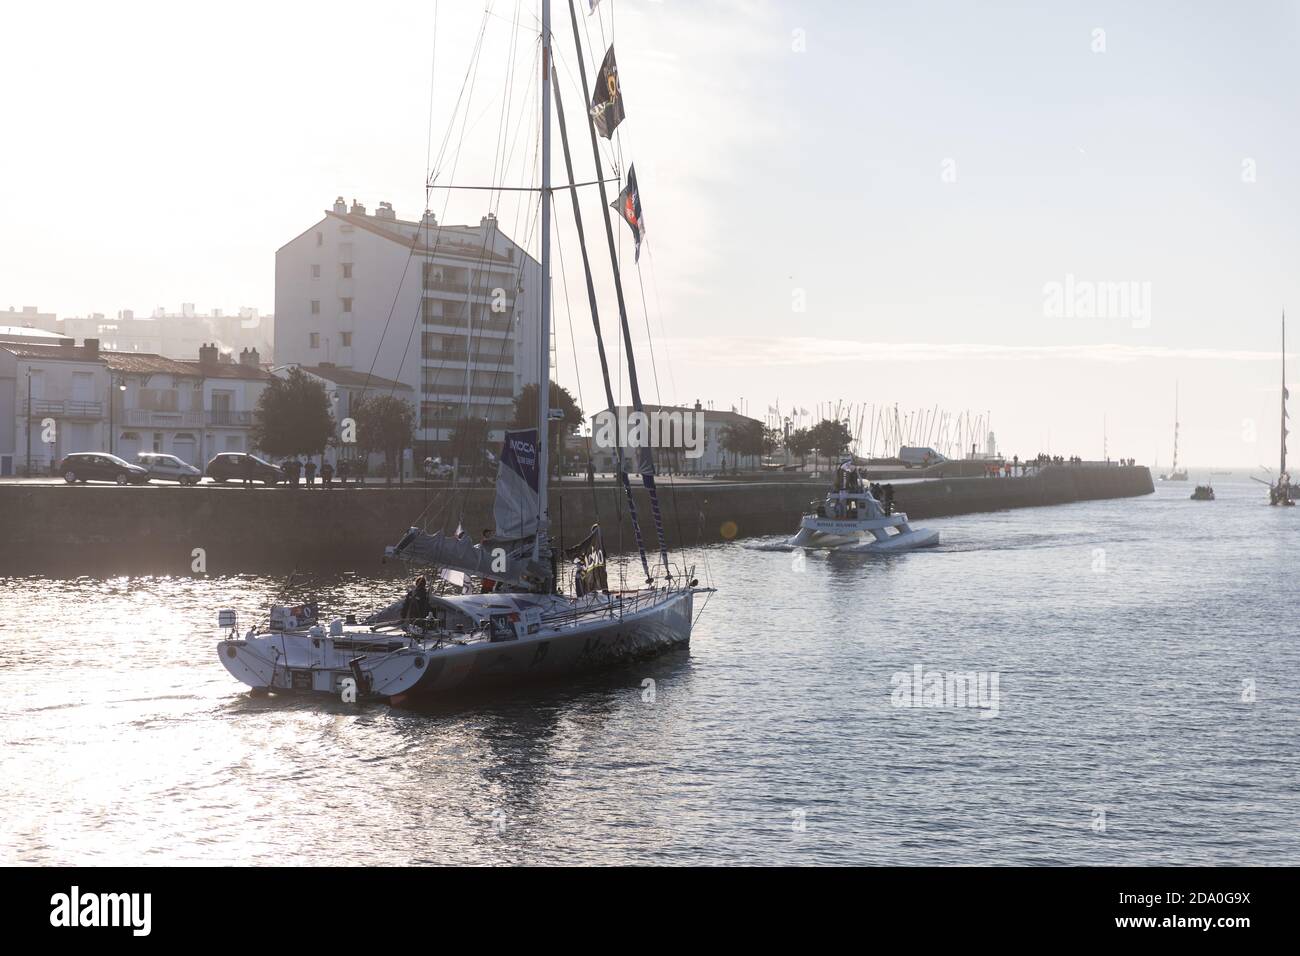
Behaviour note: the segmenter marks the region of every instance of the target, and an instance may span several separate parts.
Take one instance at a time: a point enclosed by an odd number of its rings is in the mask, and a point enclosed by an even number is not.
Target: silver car
[[[202,473],[199,469],[170,454],[151,452],[139,452],[136,456],[136,463],[148,470],[151,479],[176,481],[182,485],[195,485],[200,481]]]

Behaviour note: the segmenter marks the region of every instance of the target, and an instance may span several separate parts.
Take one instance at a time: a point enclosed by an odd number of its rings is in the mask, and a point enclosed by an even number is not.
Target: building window
[[[352,332],[341,332],[341,343],[342,347],[350,347],[352,343]]]
[[[310,349],[319,349],[320,343],[320,337],[319,333],[314,333],[310,333]]]
[[[342,311],[345,313],[351,313],[352,309],[353,299],[349,297],[344,297],[342,300]]]
[[[323,245],[323,232],[317,231],[315,235],[316,237],[316,244],[318,247]]]
[[[320,300],[311,300],[311,314],[316,315],[320,314]]]
[[[316,279],[320,278],[321,272],[321,268],[319,264],[313,264],[311,268],[312,270],[312,278]]]
[[[342,278],[347,279],[351,279],[352,275],[353,263],[341,263],[342,273]]]

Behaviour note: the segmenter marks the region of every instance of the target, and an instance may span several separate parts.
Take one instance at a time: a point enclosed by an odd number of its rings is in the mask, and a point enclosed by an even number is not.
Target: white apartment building
[[[493,215],[484,216],[477,226],[439,225],[430,212],[417,221],[400,220],[387,202],[372,214],[355,201],[348,207],[340,197],[318,222],[280,248],[276,255],[276,362],[315,367],[324,365],[403,382],[418,403],[416,457],[442,453],[456,423],[467,417],[487,419],[493,440],[499,440],[513,417],[513,399],[524,386],[538,381],[539,355],[537,331],[540,302],[540,264],[500,230]]]

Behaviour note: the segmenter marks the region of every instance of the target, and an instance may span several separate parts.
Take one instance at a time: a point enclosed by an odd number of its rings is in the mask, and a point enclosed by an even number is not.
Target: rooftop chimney
[[[257,368],[260,363],[259,352],[254,348],[241,350],[240,357],[240,364],[246,366]]]
[[[97,357],[99,352],[100,340],[97,338],[87,338],[83,340],[83,347],[90,357]]]
[[[354,197],[349,213],[355,215],[360,215],[364,216],[366,212],[365,206],[357,202]]]
[[[199,353],[199,361],[202,366],[211,366],[216,365],[218,361],[219,351],[214,344],[203,343],[200,348]]]
[[[346,213],[347,209],[346,204],[342,196],[338,196],[334,202],[333,206],[333,210],[335,213],[342,214]]]
[[[392,204],[389,202],[380,202],[374,218],[386,220],[395,220],[396,218]]]

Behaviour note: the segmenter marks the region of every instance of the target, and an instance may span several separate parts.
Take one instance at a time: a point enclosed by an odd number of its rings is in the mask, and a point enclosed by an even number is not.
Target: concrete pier
[[[453,531],[459,521],[475,540],[491,524],[492,489],[462,491],[425,487],[322,489],[148,486],[138,487],[0,484],[0,574],[189,574],[200,557],[208,574],[319,569],[378,570],[385,545],[392,544],[425,511],[429,527]],[[1046,467],[1038,476],[1019,478],[958,477],[895,485],[895,505],[917,519],[1149,494],[1155,491],[1148,468],[1067,465]],[[794,532],[799,516],[828,489],[826,480],[671,482],[664,477],[659,483],[669,547]],[[567,542],[577,542],[598,519],[611,552],[636,547],[622,491],[612,482],[589,486],[574,479],[553,487],[550,503],[553,531]],[[648,550],[656,547],[648,497],[638,488],[634,497]]]

